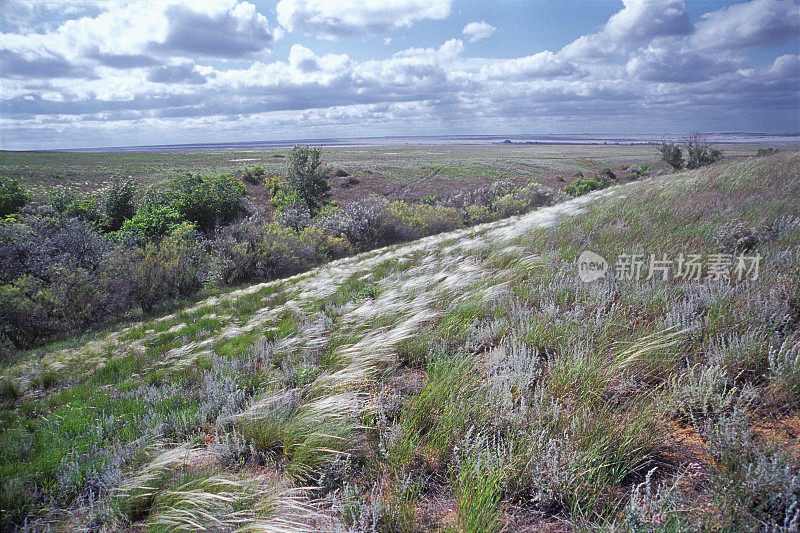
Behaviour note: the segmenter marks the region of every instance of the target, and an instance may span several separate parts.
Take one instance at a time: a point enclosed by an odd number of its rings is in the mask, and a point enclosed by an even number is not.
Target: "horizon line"
[[[505,140],[531,138],[536,139],[562,139],[586,137],[596,137],[599,142],[603,136],[611,138],[618,144],[652,144],[654,140],[625,139],[629,137],[645,137],[656,138],[660,137],[664,140],[672,140],[689,134],[689,132],[677,133],[593,133],[549,133],[545,134],[523,133],[490,134],[400,135],[339,137],[321,137],[267,140],[176,143],[144,145],[125,145],[90,147],[60,148],[9,149],[0,147],[1,152],[104,152],[164,149],[185,150],[208,148],[243,147],[283,148],[296,144],[306,144],[326,146],[349,145],[360,145],[356,141],[392,139],[441,139],[488,140],[501,139]],[[757,137],[800,137],[800,132],[771,133],[742,131],[711,131],[702,133],[706,135],[747,135]],[[537,142],[532,144],[598,144],[598,142],[585,143],[577,142]],[[755,144],[755,141],[727,141],[720,144]]]

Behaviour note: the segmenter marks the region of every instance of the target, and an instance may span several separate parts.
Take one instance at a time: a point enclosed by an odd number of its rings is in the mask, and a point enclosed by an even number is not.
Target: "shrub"
[[[752,422],[742,411],[736,410],[708,428],[711,455],[715,460],[712,464],[711,481],[716,493],[716,505],[725,521],[720,525],[729,530],[758,530],[765,524],[783,524],[787,527],[775,530],[790,531],[797,528],[800,487],[800,474],[790,457],[759,442],[752,428]]]
[[[609,180],[614,180],[616,179],[616,175],[610,168],[606,167],[602,169],[601,169],[599,173],[599,176],[603,177]]]
[[[78,218],[89,222],[96,228],[100,228],[104,218],[96,200],[91,195],[79,196],[76,191],[59,186],[50,190],[48,196],[48,200],[50,205],[55,212],[64,217],[73,218]]]
[[[138,209],[133,218],[125,221],[122,228],[125,231],[133,233],[140,242],[146,242],[155,241],[170,233],[182,223],[182,216],[177,210],[170,206],[159,206],[147,205],[142,208]]]
[[[91,223],[95,229],[100,229],[103,225],[104,218],[103,214],[100,210],[97,200],[89,195],[76,198],[66,208],[64,215],[71,218],[79,218]]]
[[[214,242],[214,272],[210,275],[228,284],[286,276],[300,272],[340,252],[344,243],[340,240],[330,240],[318,226],[310,226],[301,231],[289,228],[276,221],[269,222],[261,216],[253,216],[225,229]]]
[[[684,158],[681,149],[673,143],[665,143],[660,146],[659,151],[663,160],[672,166],[674,169],[679,170],[684,166]]]
[[[772,155],[777,153],[780,151],[776,148],[769,147],[767,148],[758,148],[757,153],[757,157]]]
[[[409,204],[400,200],[387,205],[387,213],[390,235],[395,236],[401,240],[408,240],[456,229],[461,227],[462,217],[456,209],[452,208],[422,204]]]
[[[470,205],[465,208],[464,213],[464,221],[465,225],[470,226],[492,221],[497,219],[496,214],[491,211],[486,205]]]
[[[140,260],[134,265],[132,274],[134,299],[146,313],[157,303],[169,298],[178,298],[190,295],[201,287],[200,274],[205,254],[197,242],[194,226],[184,222],[173,228],[169,235],[159,243],[148,244]]]
[[[312,216],[315,216],[320,209],[329,200],[331,185],[322,171],[321,149],[297,145],[292,148],[290,153],[288,167],[284,182],[287,190],[296,194],[305,202]]]
[[[260,165],[257,165],[252,168],[245,167],[242,173],[242,179],[245,181],[254,185],[260,185],[263,181],[263,179],[266,173],[264,167]]]
[[[523,214],[535,208],[554,204],[557,198],[553,191],[544,187],[537,183],[530,183],[524,187],[500,198],[495,201],[493,207],[497,218]]]
[[[311,221],[311,214],[307,205],[298,199],[296,195],[292,195],[292,198],[282,204],[277,213],[277,221],[283,225],[297,231],[301,231],[307,227]]]
[[[263,183],[268,193],[270,199],[275,198],[279,193],[281,189],[281,181],[280,177],[276,175],[266,176],[263,179]]]
[[[184,220],[196,223],[201,231],[212,231],[217,224],[224,225],[233,221],[243,210],[241,199],[245,194],[244,184],[229,175],[224,175],[208,178],[197,175],[187,174],[177,180],[175,184],[178,189],[178,196],[172,203]]]
[[[769,364],[769,375],[771,389],[777,400],[785,400],[787,405],[794,406],[800,404],[800,332],[795,332],[792,336],[788,337],[778,346],[771,347],[768,358]]]
[[[428,194],[422,198],[421,203],[428,205],[434,205],[436,204],[438,199],[436,194]]]
[[[592,191],[602,189],[608,187],[612,181],[605,176],[599,176],[595,178],[587,178],[582,176],[573,181],[574,182],[564,188],[564,192],[572,196],[582,196]]]
[[[229,175],[221,175],[214,177],[206,177],[186,173],[151,186],[144,195],[142,207],[169,207],[179,213],[181,220],[195,223],[200,231],[209,232],[219,225],[226,225],[232,222],[243,212],[242,198],[246,192],[243,183]]]
[[[288,276],[299,272],[318,262],[319,258],[317,247],[323,236],[319,230],[313,227],[309,227],[299,233],[274,222],[264,227],[264,234],[262,239],[255,248],[256,270],[262,278],[270,278]]]
[[[109,231],[116,231],[121,228],[126,219],[132,218],[135,213],[135,207],[134,200],[136,192],[136,183],[132,180],[123,180],[117,177],[111,184],[105,193],[103,199],[103,208],[107,222],[106,226]]]
[[[208,187],[208,193],[207,206],[213,212],[214,218],[214,224],[226,225],[230,223],[243,213],[242,199],[246,193],[244,185],[234,177],[230,175],[221,175],[204,180]]]
[[[329,216],[315,220],[314,224],[320,228],[327,234],[337,237],[344,237],[358,249],[365,250],[387,243],[387,225],[386,208],[388,204],[385,200],[375,197],[371,197],[366,199],[345,204],[339,211]]]
[[[34,218],[27,224],[0,225],[0,329],[4,337],[20,348],[32,345],[39,339],[57,332],[84,326],[104,315],[111,301],[104,297],[103,258],[107,248],[87,222],[75,219]]]
[[[518,189],[511,181],[504,180],[490,183],[490,185],[467,192],[459,192],[448,195],[439,196],[437,203],[444,206],[465,209],[469,206],[474,205],[481,205],[486,207],[492,209],[497,200],[511,194],[512,195],[516,193]]]
[[[77,197],[76,192],[63,186],[56,186],[48,191],[48,202],[54,211],[60,214],[64,214],[69,206]]]
[[[722,152],[711,147],[704,135],[698,132],[694,132],[687,137],[684,141],[684,145],[687,155],[687,160],[686,165],[688,169],[694,169],[709,165],[719,160],[722,156]]]
[[[19,178],[5,177],[0,177],[0,218],[4,218],[9,215],[19,212],[29,200],[29,196],[20,183]]]

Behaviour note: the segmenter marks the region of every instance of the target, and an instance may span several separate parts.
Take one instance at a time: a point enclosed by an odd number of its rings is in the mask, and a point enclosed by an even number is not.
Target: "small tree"
[[[713,148],[707,140],[706,136],[699,132],[692,132],[684,141],[684,145],[687,155],[687,169],[694,169],[709,165],[722,157],[722,151]]]
[[[19,179],[10,177],[0,177],[0,218],[16,213],[28,202],[29,198],[26,192],[21,185]]]
[[[659,149],[662,159],[672,166],[674,169],[679,170],[683,167],[684,161],[683,155],[681,149],[673,143],[669,143],[663,142]]]
[[[290,153],[287,174],[285,178],[285,186],[289,194],[296,193],[307,206],[313,218],[319,211],[329,201],[331,185],[322,172],[321,149],[317,147],[312,147],[297,145],[292,148]]]
[[[132,180],[123,180],[117,177],[111,184],[105,193],[103,199],[103,208],[107,220],[106,224],[109,231],[115,231],[121,228],[125,220],[133,217],[135,213],[135,207],[134,200],[136,192],[136,183]]]

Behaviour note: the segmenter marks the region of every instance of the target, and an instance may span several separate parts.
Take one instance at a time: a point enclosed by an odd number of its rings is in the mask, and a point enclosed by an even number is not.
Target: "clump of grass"
[[[482,409],[484,402],[471,361],[467,357],[433,353],[427,364],[428,381],[423,389],[404,406],[399,422],[403,434],[395,449],[389,450],[389,462],[399,468],[411,463],[417,454],[430,455],[439,464],[450,456],[454,445],[460,434],[468,427],[476,423],[483,416]]]
[[[284,454],[288,461],[286,470],[289,477],[299,483],[315,483],[326,465],[340,456],[348,457],[358,453],[362,446],[358,420],[358,416],[365,411],[364,400],[359,394],[347,393],[320,398],[301,407],[299,403],[299,395],[296,389],[272,395],[255,403],[237,419],[236,426],[243,437],[259,451]]]
[[[5,401],[13,401],[20,397],[21,389],[19,381],[10,376],[5,375],[0,378],[0,400]]]
[[[782,341],[779,345],[771,347],[768,356],[769,369],[768,376],[770,383],[770,391],[776,401],[782,402],[788,406],[793,407],[800,405],[800,333],[796,332]]]
[[[758,528],[765,523],[775,524],[790,530],[800,523],[800,471],[791,459],[785,454],[760,442],[752,430],[752,423],[746,413],[736,410],[708,428],[710,450],[717,462],[713,467],[711,473],[716,503],[722,511],[723,527],[741,530]]]
[[[466,532],[488,532],[499,531],[502,525],[500,505],[506,476],[505,465],[509,458],[509,450],[496,438],[492,440],[479,434],[474,434],[474,428],[470,428],[460,442],[458,452],[453,465],[453,483],[456,489],[456,498],[459,514],[459,527]]]
[[[718,366],[695,365],[694,367],[669,378],[669,392],[670,412],[679,418],[692,422],[695,426],[699,425],[709,418],[717,417],[733,408],[737,397],[738,388],[730,385],[723,370]]]
[[[356,458],[363,454],[363,436],[359,429],[358,416],[365,412],[364,399],[360,394],[344,393],[319,399],[304,406],[291,420],[287,428],[285,440],[286,453],[290,458],[286,474],[297,483],[313,483],[317,481],[325,466],[343,456]]]
[[[164,451],[154,457],[130,479],[115,492],[119,508],[123,514],[133,520],[138,519],[148,512],[158,494],[169,482],[174,474],[181,466],[185,465],[191,449],[186,444]]]
[[[223,531],[235,529],[242,524],[269,512],[269,488],[263,488],[253,480],[249,482],[229,476],[202,473],[187,476],[167,489],[160,492],[154,497],[147,521],[147,525],[150,531],[157,532]]]
[[[236,425],[240,433],[247,441],[260,450],[269,452],[278,450],[284,446],[289,422],[298,410],[300,403],[300,397],[297,390],[288,390],[269,395],[262,399],[255,402],[245,411],[237,417]]]

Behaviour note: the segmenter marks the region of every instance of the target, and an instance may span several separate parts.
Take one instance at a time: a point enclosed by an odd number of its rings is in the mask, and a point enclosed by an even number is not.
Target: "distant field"
[[[648,162],[658,162],[658,154],[653,146],[640,145],[397,145],[393,146],[339,146],[323,148],[324,161],[333,167],[341,168],[359,178],[374,178],[398,184],[425,182],[434,178],[455,181],[486,181],[499,179],[526,181],[533,178],[550,185],[564,184],[555,179],[560,173],[569,178],[578,170],[586,172],[606,167],[622,169]],[[49,186],[60,185],[89,192],[103,188],[111,177],[118,175],[134,177],[144,184],[178,172],[209,174],[231,173],[246,167],[261,164],[271,173],[282,173],[288,148],[246,150],[91,153],[61,152],[0,152],[0,173],[22,178],[36,200],[42,198]],[[752,156],[758,147],[750,145],[724,145],[725,156]]]

